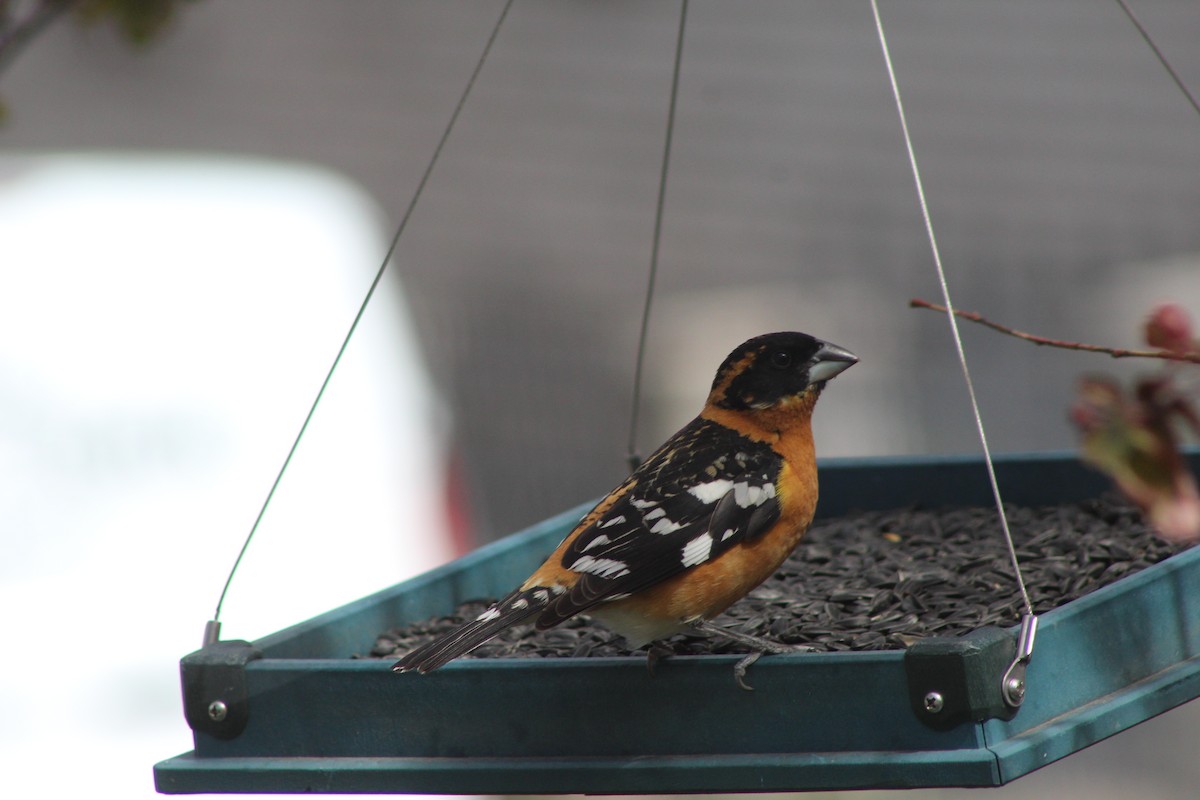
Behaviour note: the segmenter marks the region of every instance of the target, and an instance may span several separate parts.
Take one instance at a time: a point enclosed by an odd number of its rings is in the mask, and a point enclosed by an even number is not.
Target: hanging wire
[[[1124,0],[1115,0],[1138,31],[1144,40],[1196,112],[1200,115],[1200,102],[1188,87],[1138,18]]]
[[[877,1],[871,0],[877,31],[899,118],[924,222],[951,330],[983,452],[994,500],[1023,603],[1026,615],[1032,617],[1034,613],[1021,571],[995,472],[993,462],[957,322],[942,262],[904,109]]]
[[[649,273],[637,350],[630,419],[630,427],[627,448],[627,457],[631,471],[636,468],[642,460],[636,445],[637,438],[643,368],[649,321],[657,274],[663,216],[679,84],[684,37],[689,0],[681,0],[681,6],[671,85],[665,140],[661,164]]]
[[[205,626],[204,645],[219,641],[221,609],[235,575],[286,472],[336,370],[396,250],[402,236],[466,102],[479,76],[514,0],[507,0],[486,42],[478,60],[464,88],[391,240],[390,244],[342,343],[278,472],[230,571],[220,595],[213,618]]]

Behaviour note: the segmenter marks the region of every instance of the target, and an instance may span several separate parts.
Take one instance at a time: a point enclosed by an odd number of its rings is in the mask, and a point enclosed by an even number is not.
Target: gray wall
[[[452,406],[483,534],[513,530],[609,488],[623,473],[634,350],[647,270],[677,11],[676,2],[522,2],[513,10],[395,261],[419,321],[428,359]],[[857,351],[864,362],[832,385],[818,412],[822,455],[974,452],[977,446],[944,319],[905,307],[909,296],[936,297],[935,281],[868,5],[842,2],[698,2],[692,3],[664,228],[657,312],[652,322],[642,446],[648,450],[696,411],[721,355],[747,335],[779,328],[804,329]],[[1114,3],[1076,0],[975,3],[915,0],[882,6],[956,304],[1022,328],[1064,338],[1133,345],[1140,316],[1157,299],[1174,298],[1200,313],[1200,122]],[[10,114],[0,145],[8,154],[62,149],[195,150],[315,162],[343,172],[367,186],[391,220],[400,216],[500,7],[496,2],[211,0],[187,7],[176,29],[150,50],[134,54],[107,33],[59,25],[34,45],[0,82]],[[1044,351],[985,331],[964,330],[993,447],[997,452],[1072,447],[1064,412],[1080,371],[1135,369],[1103,359]],[[1099,785],[1126,796],[1120,780],[1100,769],[1118,760],[1147,797],[1189,796],[1200,775],[1164,742],[1195,739],[1160,727],[1158,737],[1127,733],[1115,755],[1081,756],[1037,785],[1060,796],[1101,797]],[[1144,0],[1135,6],[1192,87],[1200,87],[1200,9],[1191,1]]]
[[[675,2],[526,2],[516,4],[394,263],[417,310],[430,362],[453,406],[483,528],[505,532],[607,488],[621,476],[636,335],[647,267],[677,11]],[[864,363],[835,384],[819,411],[822,454],[973,452],[977,447],[943,319],[905,308],[909,296],[935,297],[937,287],[867,4],[824,2],[693,3],[689,21],[651,346],[642,446],[648,449],[694,413],[721,356],[746,335],[780,327],[806,330],[859,351]],[[1013,325],[1062,337],[1131,345],[1148,297],[1174,295],[1200,309],[1194,259],[1200,248],[1200,122],[1114,3],[914,2],[884,4],[883,10],[955,302]],[[496,3],[209,1],[187,7],[175,31],[146,52],[132,53],[106,32],[58,26],[26,53],[0,84],[12,113],[0,143],[7,150],[69,148],[180,149],[252,154],[322,163],[364,183],[393,220],[402,212],[500,7]],[[965,332],[993,445],[999,451],[1070,447],[1074,438],[1062,419],[1078,371],[1112,367],[1104,360],[1046,352],[982,331]],[[1143,2],[1139,11],[1184,75],[1200,86],[1200,14],[1188,2]]]

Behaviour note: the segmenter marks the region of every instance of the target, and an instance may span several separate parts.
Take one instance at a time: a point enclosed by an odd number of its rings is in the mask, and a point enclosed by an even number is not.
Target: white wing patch
[[[611,543],[611,539],[606,535],[602,534],[591,539],[581,550],[585,552],[595,547]],[[619,517],[618,519],[623,519],[623,517]],[[599,527],[608,527],[606,525]]]
[[[663,535],[672,533],[686,526],[684,524],[673,522],[667,515],[666,509],[654,503],[643,505],[638,505],[638,501],[631,501],[640,508],[651,508],[648,512],[643,515],[642,521],[647,524],[653,521],[653,525],[648,528],[650,533]]]
[[[498,618],[501,614],[499,607],[493,606],[481,614],[476,619],[476,621],[483,622],[489,621]]]
[[[600,529],[607,528],[611,526],[623,523],[626,519],[624,515],[618,515],[608,520],[597,526]]]
[[[682,549],[682,563],[684,567],[690,567],[705,562],[709,558],[714,541],[710,533],[706,532],[689,541]]]
[[[613,559],[603,558],[596,558],[585,555],[579,558],[569,567],[572,571],[593,574],[606,579],[622,577],[630,573],[625,562]]]
[[[761,485],[751,485],[746,482],[733,483],[734,499],[737,505],[742,508],[757,507],[776,496],[774,483],[768,483]]]
[[[674,522],[664,516],[660,519],[649,529],[651,533],[666,535],[672,533],[686,526],[683,524]]]
[[[707,505],[715,503],[727,494],[734,486],[733,482],[727,479],[716,479],[711,481],[690,486],[687,491],[701,502]]]

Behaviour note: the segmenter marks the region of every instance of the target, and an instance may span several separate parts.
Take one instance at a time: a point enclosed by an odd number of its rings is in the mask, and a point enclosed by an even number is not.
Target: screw
[[[1006,686],[1011,699],[1018,704],[1023,700],[1026,689],[1024,679],[1015,676],[1008,679]]]
[[[924,707],[927,712],[933,714],[940,713],[944,707],[944,698],[939,692],[931,691],[924,696]]]
[[[215,722],[221,722],[225,720],[228,712],[228,706],[221,700],[216,700],[209,705],[207,710],[209,718]]]

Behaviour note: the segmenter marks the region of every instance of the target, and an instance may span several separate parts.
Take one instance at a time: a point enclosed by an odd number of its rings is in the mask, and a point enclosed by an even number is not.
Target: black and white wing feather
[[[561,566],[582,576],[570,589],[554,598],[536,620],[538,628],[547,628],[600,603],[625,597],[713,559],[738,543],[751,541],[771,527],[781,514],[775,485],[782,465],[781,457],[766,444],[741,435],[731,429],[699,417],[670,439],[632,474],[624,490],[607,510],[576,536],[563,553]]]

